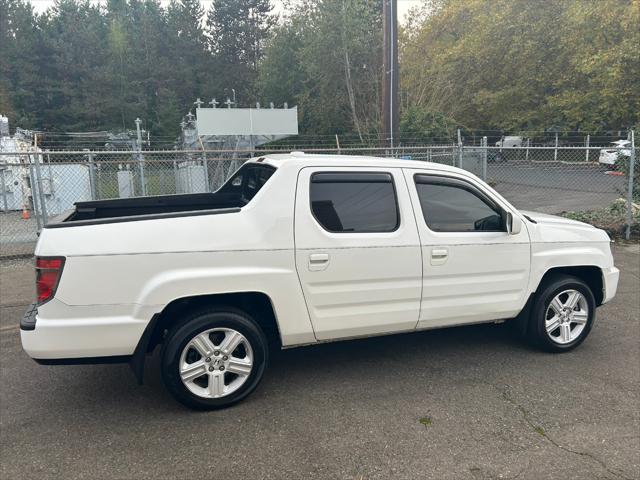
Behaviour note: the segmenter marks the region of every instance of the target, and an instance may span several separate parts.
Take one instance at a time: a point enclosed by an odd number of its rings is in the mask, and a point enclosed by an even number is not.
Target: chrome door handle
[[[326,269],[329,263],[329,254],[325,253],[318,253],[314,254],[310,254],[309,257],[308,268],[312,271],[317,271]]]
[[[448,257],[448,248],[433,248],[431,251],[431,265],[442,265],[447,261]]]

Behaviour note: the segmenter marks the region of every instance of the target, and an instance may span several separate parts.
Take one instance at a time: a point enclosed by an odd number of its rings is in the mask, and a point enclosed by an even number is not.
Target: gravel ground
[[[633,479],[640,478],[640,250],[639,245],[616,245],[615,259],[623,274],[616,299],[598,310],[598,321],[587,341],[574,352],[558,355],[540,353],[515,340],[505,326],[489,325],[441,330],[292,349],[276,353],[261,387],[243,403],[223,411],[199,413],[184,409],[165,392],[159,378],[157,354],[149,360],[145,386],[137,386],[127,366],[86,366],[44,367],[32,362],[20,348],[17,322],[33,293],[30,261],[17,259],[12,265],[0,264],[0,479],[105,479],[244,478],[418,479]]]

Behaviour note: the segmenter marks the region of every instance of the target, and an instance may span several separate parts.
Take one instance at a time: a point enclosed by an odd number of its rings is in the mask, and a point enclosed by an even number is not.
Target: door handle
[[[447,261],[448,257],[448,248],[433,248],[431,251],[431,265],[442,265]]]
[[[326,269],[328,265],[329,261],[329,254],[325,253],[318,253],[314,254],[310,254],[309,257],[308,266],[309,270],[313,271],[317,271]]]

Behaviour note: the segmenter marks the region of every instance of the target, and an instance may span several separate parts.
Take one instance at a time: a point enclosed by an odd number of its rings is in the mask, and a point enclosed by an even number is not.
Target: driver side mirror
[[[515,216],[510,212],[506,212],[506,224],[507,232],[511,235],[516,235],[520,233],[522,228],[522,221],[519,217]]]

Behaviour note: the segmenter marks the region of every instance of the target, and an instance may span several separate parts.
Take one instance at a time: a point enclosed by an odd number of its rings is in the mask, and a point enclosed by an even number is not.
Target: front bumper
[[[602,304],[606,303],[612,299],[616,295],[620,272],[618,268],[613,266],[608,268],[602,269],[603,279],[603,299]]]

